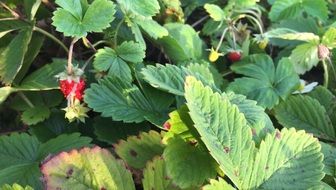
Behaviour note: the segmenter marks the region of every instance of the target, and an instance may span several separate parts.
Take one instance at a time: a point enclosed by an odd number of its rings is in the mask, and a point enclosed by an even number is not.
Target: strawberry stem
[[[329,73],[327,63],[324,61],[326,60],[322,60],[323,67],[324,71],[324,87],[328,88],[329,82]]]
[[[72,70],[73,65],[72,64],[73,51],[74,45],[78,40],[78,38],[74,38],[70,45],[69,49],[68,60],[67,71],[69,75],[71,75],[73,71]]]
[[[38,27],[34,26],[33,30],[42,34],[49,38],[58,44],[68,53],[69,51],[69,49],[59,40],[54,36],[48,32]]]
[[[35,106],[33,104],[23,92],[18,92],[18,95],[26,102],[29,107],[34,108]]]
[[[225,28],[223,31],[222,35],[220,39],[219,43],[216,48],[216,52],[218,52],[220,47],[221,47],[222,44],[224,39],[225,35],[227,32],[229,28]]]

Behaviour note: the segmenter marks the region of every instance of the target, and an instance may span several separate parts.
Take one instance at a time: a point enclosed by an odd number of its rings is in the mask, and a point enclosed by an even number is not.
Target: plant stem
[[[250,19],[254,21],[255,23],[255,25],[256,23],[259,28],[260,34],[263,34],[263,28],[258,20],[252,16],[245,14],[245,17]]]
[[[70,45],[68,56],[68,60],[67,71],[70,76],[72,73],[72,66],[73,68],[72,63],[73,51],[74,45],[78,40],[78,38],[74,38]]]
[[[220,39],[220,41],[216,48],[216,52],[218,52],[220,47],[221,47],[222,44],[224,39],[225,35],[227,32],[229,28],[225,28],[223,31],[222,35]]]
[[[124,22],[125,20],[125,18],[123,18],[118,24],[116,28],[116,30],[114,38],[114,47],[117,47],[118,43],[117,39],[118,37],[118,35],[120,28]]]
[[[33,104],[23,92],[18,92],[19,96],[26,102],[29,107],[34,108],[35,106]]]
[[[324,87],[326,87],[327,88],[329,84],[329,73],[327,63],[324,61],[326,60],[322,60],[323,67],[324,71]]]
[[[10,12],[16,19],[19,19],[20,17],[20,15],[6,5],[5,3],[1,2],[0,1],[0,5]]]
[[[195,27],[204,21],[208,18],[209,18],[209,15],[203,17],[202,18],[195,22],[190,26]]]
[[[54,36],[48,32],[38,27],[34,26],[33,30],[42,34],[46,36],[58,44],[68,53],[69,51],[69,49],[59,40]]]

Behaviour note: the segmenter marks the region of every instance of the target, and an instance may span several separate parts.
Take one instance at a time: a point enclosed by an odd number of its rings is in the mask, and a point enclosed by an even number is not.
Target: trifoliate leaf
[[[99,71],[108,71],[108,75],[129,81],[132,81],[132,76],[130,68],[126,62],[124,60],[117,56],[116,52],[113,49],[106,47],[103,49],[99,49],[95,56],[95,58],[93,64],[94,68]]]
[[[113,155],[108,150],[97,147],[91,148],[84,148],[78,151],[76,149],[69,152],[63,152],[45,162],[41,167],[45,184],[48,189],[69,189],[73,188],[82,189],[95,189],[126,190],[135,190],[135,186],[131,174],[120,160],[115,159]]]
[[[91,4],[90,4],[85,12],[83,10],[83,6],[80,0],[60,0],[56,2],[63,8],[57,8],[52,19],[57,31],[62,32],[67,36],[78,37],[78,38],[86,36],[88,32],[102,32],[103,29],[107,28],[114,18],[115,10],[115,6],[113,2],[108,0],[96,0]]]
[[[213,4],[205,4],[204,6],[205,10],[209,13],[210,17],[215,21],[224,21],[226,17],[223,10],[218,6]]]
[[[129,137],[125,142],[125,140],[121,140],[118,144],[115,144],[115,151],[128,165],[137,169],[143,169],[148,161],[153,159],[156,156],[160,156],[163,152],[164,146],[161,142],[162,138],[160,134],[154,131],[150,131],[147,133],[140,133],[139,136],[133,136]]]
[[[22,115],[21,118],[24,123],[28,125],[34,125],[47,119],[48,117],[49,119],[50,113],[51,113],[49,108],[46,106],[37,106],[39,107],[35,107],[25,110]]]
[[[292,96],[275,108],[275,117],[278,119],[279,123],[288,128],[294,127],[298,129],[302,129],[315,135],[322,138],[333,140],[336,138],[336,130],[333,126],[330,119],[327,114],[325,109],[317,100],[307,96],[297,95],[299,96]]]
[[[209,154],[199,146],[196,147],[180,138],[181,137],[175,137],[168,140],[168,144],[164,151],[163,156],[166,163],[167,174],[171,177],[173,182],[181,188],[183,189],[190,188],[196,188],[202,185],[206,179],[215,177],[217,172],[216,171],[215,164],[213,160]]]
[[[256,100],[261,107],[268,108],[272,108],[279,103],[280,98],[284,100],[287,96],[291,94],[299,84],[299,79],[298,75],[294,71],[292,63],[288,58],[284,58],[278,62],[276,69],[272,60],[269,56],[260,54],[250,56],[238,63],[230,67],[234,72],[248,76],[248,77],[239,78],[230,84],[228,89],[233,91],[238,94],[243,94],[249,99]]]

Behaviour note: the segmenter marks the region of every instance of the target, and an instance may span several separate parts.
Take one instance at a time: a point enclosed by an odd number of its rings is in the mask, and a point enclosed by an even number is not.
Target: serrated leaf
[[[139,44],[131,41],[127,42],[124,42],[116,48],[116,52],[119,57],[126,61],[133,63],[138,63],[143,62],[143,60],[145,57],[145,48]]]
[[[157,39],[161,38],[165,36],[168,36],[168,30],[155,21],[156,20],[150,19],[136,19],[135,22],[137,24],[151,37],[156,40]]]
[[[64,189],[74,188],[81,189],[100,189],[123,190],[135,190],[135,188],[131,173],[126,169],[124,165],[120,160],[116,160],[108,150],[102,149],[97,146],[91,149],[89,148],[84,148],[78,151],[77,150],[73,150],[68,153],[67,152],[63,152],[52,158],[44,163],[41,168],[47,189],[55,189],[59,188]]]
[[[19,33],[1,53],[0,56],[0,78],[2,82],[7,84],[11,84],[16,76],[20,70],[22,66],[24,58],[24,56],[28,49],[28,45],[31,39],[32,35],[32,30],[33,29],[30,28],[22,30]]]
[[[34,125],[43,121],[50,117],[50,113],[51,113],[49,108],[46,106],[37,106],[39,107],[35,107],[25,110],[22,114],[21,118],[24,123],[28,125]]]
[[[269,18],[273,21],[278,21],[284,19],[297,17],[302,16],[303,11],[304,12],[323,21],[326,21],[328,17],[328,11],[327,2],[324,0],[276,0],[274,4],[272,6],[271,10],[269,14]]]
[[[151,17],[159,13],[160,7],[160,6],[157,0],[148,0],[144,1],[132,0],[117,0],[118,4],[122,7],[122,9],[128,13],[132,13],[135,17],[138,16],[147,17]]]
[[[253,157],[254,145],[252,138],[252,133],[248,126],[244,117],[239,111],[237,107],[231,104],[228,99],[224,99],[218,94],[213,92],[209,87],[205,87],[194,78],[188,76],[185,86],[185,97],[187,101],[187,105],[190,111],[189,113],[195,124],[194,125],[213,158],[215,159],[225,173],[232,181],[236,185],[240,188],[241,180],[237,174],[247,170],[248,164]]]
[[[179,188],[172,184],[172,182],[167,173],[166,165],[164,161],[161,157],[156,157],[151,161],[150,161],[146,164],[146,168],[144,170],[144,176],[142,182],[144,190],[150,190],[154,189],[159,190],[178,190]]]
[[[225,190],[223,189],[228,190],[235,190],[235,188],[234,188],[223,179],[221,178],[217,179],[219,180],[210,179],[210,184],[207,185],[202,187],[202,190]]]
[[[205,4],[204,6],[205,10],[209,13],[210,17],[215,21],[224,21],[226,17],[223,10],[218,6],[214,4]]]
[[[175,137],[168,140],[168,144],[163,153],[163,157],[166,163],[167,174],[171,177],[173,182],[181,188],[183,189],[190,188],[196,188],[202,185],[206,179],[215,177],[217,172],[216,173],[215,165],[210,155],[200,147],[201,146],[196,147],[191,144],[189,144],[179,137]]]
[[[106,47],[103,49],[99,49],[95,56],[95,58],[93,64],[94,68],[99,71],[109,71],[108,75],[122,79],[124,79],[130,82],[132,81],[132,76],[130,68],[126,62],[124,60],[117,56],[116,52],[113,49]]]
[[[53,12],[54,16],[52,18],[54,27],[55,25],[58,32],[63,32],[65,36],[79,37],[78,38],[86,36],[88,32],[102,32],[102,30],[108,27],[110,23],[114,20],[115,8],[114,3],[108,0],[96,0],[91,4],[88,7],[84,15],[82,4],[79,0],[72,0],[68,1],[62,0],[57,1],[62,8],[57,8],[57,10]]]
[[[47,90],[58,89],[59,85],[57,80],[54,75],[56,75],[63,71],[66,64],[66,60],[58,59],[54,59],[52,63],[51,64],[47,64],[29,75],[23,79],[23,80],[19,86],[18,89],[26,91],[36,91]]]
[[[148,120],[158,125],[162,125],[164,121],[166,121],[168,115],[165,110],[157,110],[156,107],[149,102],[139,89],[138,87],[126,81],[116,78],[109,77],[102,80],[100,80],[98,84],[92,84],[90,88],[85,91],[85,95],[84,99],[90,108],[97,112],[101,112],[103,117],[112,117],[116,121],[123,121],[127,123],[136,122],[134,123],[139,123],[145,120]]]
[[[322,44],[326,46],[330,49],[336,48],[336,28],[334,27],[330,27],[326,32],[322,38]]]
[[[336,129],[332,126],[331,121],[327,114],[325,109],[317,100],[307,96],[297,95],[299,96],[292,96],[275,108],[275,116],[279,122],[281,124],[285,127],[289,128],[294,127],[298,129],[302,129],[314,134],[319,137],[331,140],[335,140],[336,136]]]
[[[295,129],[283,129],[280,133],[278,130],[272,133],[267,135],[265,139],[260,145],[259,151],[255,148],[252,139],[252,135],[246,123],[244,116],[239,112],[237,107],[229,103],[228,99],[221,97],[218,93],[214,93],[209,87],[205,87],[193,77],[187,79],[185,87],[187,104],[190,111],[190,115],[194,122],[195,126],[208,150],[225,174],[239,189],[276,189],[280,187],[286,189],[300,188],[305,189],[315,185],[319,185],[324,175],[322,171],[323,167],[321,149],[318,140],[307,134],[303,131],[295,131]]]
[[[42,189],[42,184],[40,180],[41,174],[39,170],[39,164],[44,158],[50,154],[54,154],[64,150],[81,147],[87,145],[91,142],[91,139],[86,137],[82,137],[78,134],[66,135],[62,135],[45,143],[39,142],[36,137],[27,135],[26,133],[20,134],[14,133],[9,136],[0,136],[0,185],[16,183],[20,183],[22,185],[28,185],[36,189]],[[59,141],[56,143],[49,143]]]
[[[196,72],[194,72],[189,69],[182,66],[180,67],[173,65],[167,64],[166,66],[158,64],[157,63],[156,67],[150,65],[143,69],[142,73],[144,76],[144,80],[154,87],[168,92],[176,95],[183,96],[184,94],[184,81],[187,76],[193,76],[200,80],[205,84],[208,84],[214,88],[215,88],[214,80],[212,74],[208,68],[196,64],[195,67],[203,67]]]
[[[257,54],[248,57],[240,62],[230,67],[234,72],[248,76],[248,77],[239,78],[237,79],[229,85],[228,90],[231,90],[238,94],[243,94],[249,99],[256,100],[261,107],[268,108],[272,108],[279,103],[280,98],[284,100],[287,96],[291,94],[299,84],[299,77],[294,71],[292,63],[288,58],[284,58],[278,62],[276,69],[272,60],[269,56],[261,54]]]
[[[290,58],[293,62],[296,73],[300,74],[304,74],[306,72],[310,70],[319,63],[318,52],[318,43],[316,42],[308,42],[310,43],[305,43],[298,46],[293,50],[290,56]]]
[[[335,147],[331,145],[326,143],[320,142],[321,146],[321,152],[322,152],[324,156],[323,161],[325,167],[324,168],[324,172],[328,175],[336,177],[335,175],[336,173],[336,147]]]
[[[0,190],[35,190],[29,186],[23,187],[15,183],[16,184],[11,185],[13,186],[7,184],[1,187],[0,186]]]
[[[137,169],[141,169],[145,167],[147,162],[150,160],[152,160],[155,156],[159,155],[160,156],[163,152],[164,146],[161,142],[162,138],[160,134],[154,131],[150,131],[147,133],[143,133],[145,132],[140,133],[139,136],[134,136],[128,137],[126,141],[125,140],[121,140],[118,144],[115,144],[115,151],[128,165]]]
[[[177,63],[187,61],[194,60],[198,60],[202,58],[204,52],[203,43],[198,34],[191,26],[178,23],[170,23],[163,26],[169,31],[169,35],[162,38],[157,41],[163,47],[164,51],[172,61]]]

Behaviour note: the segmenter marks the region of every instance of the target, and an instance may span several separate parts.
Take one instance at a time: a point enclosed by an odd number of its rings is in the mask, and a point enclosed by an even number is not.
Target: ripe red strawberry
[[[164,129],[169,130],[171,127],[170,123],[168,121],[163,124]]]
[[[228,53],[228,58],[231,62],[235,62],[240,61],[241,57],[241,52],[237,51],[233,51]]]
[[[68,79],[64,80],[60,80],[60,88],[62,92],[66,98],[72,93],[74,93],[75,98],[79,100],[81,100],[83,99],[83,95],[85,88],[85,81],[82,79],[79,80],[79,82],[74,81],[70,79],[71,80]]]

